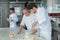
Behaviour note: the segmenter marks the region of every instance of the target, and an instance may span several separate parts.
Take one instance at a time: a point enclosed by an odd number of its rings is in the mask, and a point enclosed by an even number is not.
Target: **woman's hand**
[[[9,22],[13,21],[11,19],[7,18],[7,21]]]

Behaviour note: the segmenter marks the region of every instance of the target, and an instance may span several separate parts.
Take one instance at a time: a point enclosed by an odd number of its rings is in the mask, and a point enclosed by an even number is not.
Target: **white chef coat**
[[[41,7],[39,7],[37,10],[36,14],[35,12],[36,20],[38,20],[39,25],[38,23],[38,25],[40,29],[45,29],[47,31],[51,31],[51,25],[49,17],[44,7],[39,8]]]
[[[35,17],[34,18],[33,14],[28,15],[30,16],[26,16],[24,15],[22,19],[21,25],[26,25],[28,30],[31,30],[33,21],[34,21]]]
[[[38,23],[37,25],[40,29],[40,36],[42,36],[46,38],[46,40],[49,40],[47,39],[51,40],[51,26],[49,17],[44,7],[39,7],[37,10],[36,14],[35,12],[36,20],[38,20],[39,25]],[[46,34],[48,35],[45,35]],[[44,38],[44,40],[45,40],[45,39]]]
[[[24,14],[21,24],[22,25],[26,25],[26,26],[29,32],[31,30],[32,26],[32,24],[35,20],[36,19],[34,14],[31,13],[29,16],[25,16]],[[36,36],[39,36],[38,32],[39,33],[38,31],[36,34]],[[38,27],[35,28],[39,31]]]
[[[9,19],[14,20],[10,22],[10,28],[13,29],[14,27],[18,27],[17,26],[16,22],[18,21],[17,15],[14,13],[13,13],[9,15]]]

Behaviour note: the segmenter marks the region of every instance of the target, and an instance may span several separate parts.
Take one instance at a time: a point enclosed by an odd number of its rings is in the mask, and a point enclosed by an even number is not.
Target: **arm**
[[[35,20],[32,24],[32,28],[34,28],[38,23],[37,19],[36,22]]]
[[[20,25],[20,31],[16,34],[21,34],[23,29],[23,25]]]
[[[30,35],[34,35],[37,31],[37,29],[32,29],[30,33]]]
[[[10,15],[8,19],[7,17],[7,21],[9,22],[13,22],[11,21],[16,22],[18,21],[17,15],[15,13],[14,15]]]
[[[12,19],[7,18],[7,22],[9,22],[10,24],[11,20]]]
[[[23,26],[25,25],[24,18],[23,16],[21,23],[20,24],[20,32],[19,30],[18,34],[22,33]]]

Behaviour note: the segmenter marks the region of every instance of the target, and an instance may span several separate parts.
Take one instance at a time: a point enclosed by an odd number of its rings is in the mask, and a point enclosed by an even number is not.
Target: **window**
[[[60,0],[53,0],[53,10],[56,11],[60,11]]]

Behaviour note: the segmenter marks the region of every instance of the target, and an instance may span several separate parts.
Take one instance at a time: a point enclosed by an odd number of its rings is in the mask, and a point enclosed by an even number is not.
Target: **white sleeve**
[[[39,9],[41,10],[37,12],[37,19],[39,24],[41,25],[47,21],[46,16],[46,11],[43,7],[42,9]]]
[[[17,22],[18,20],[18,19],[17,15],[13,15],[13,19],[12,17],[13,22]]]
[[[20,24],[21,25],[23,25],[24,27],[25,23],[25,22],[24,15]]]

